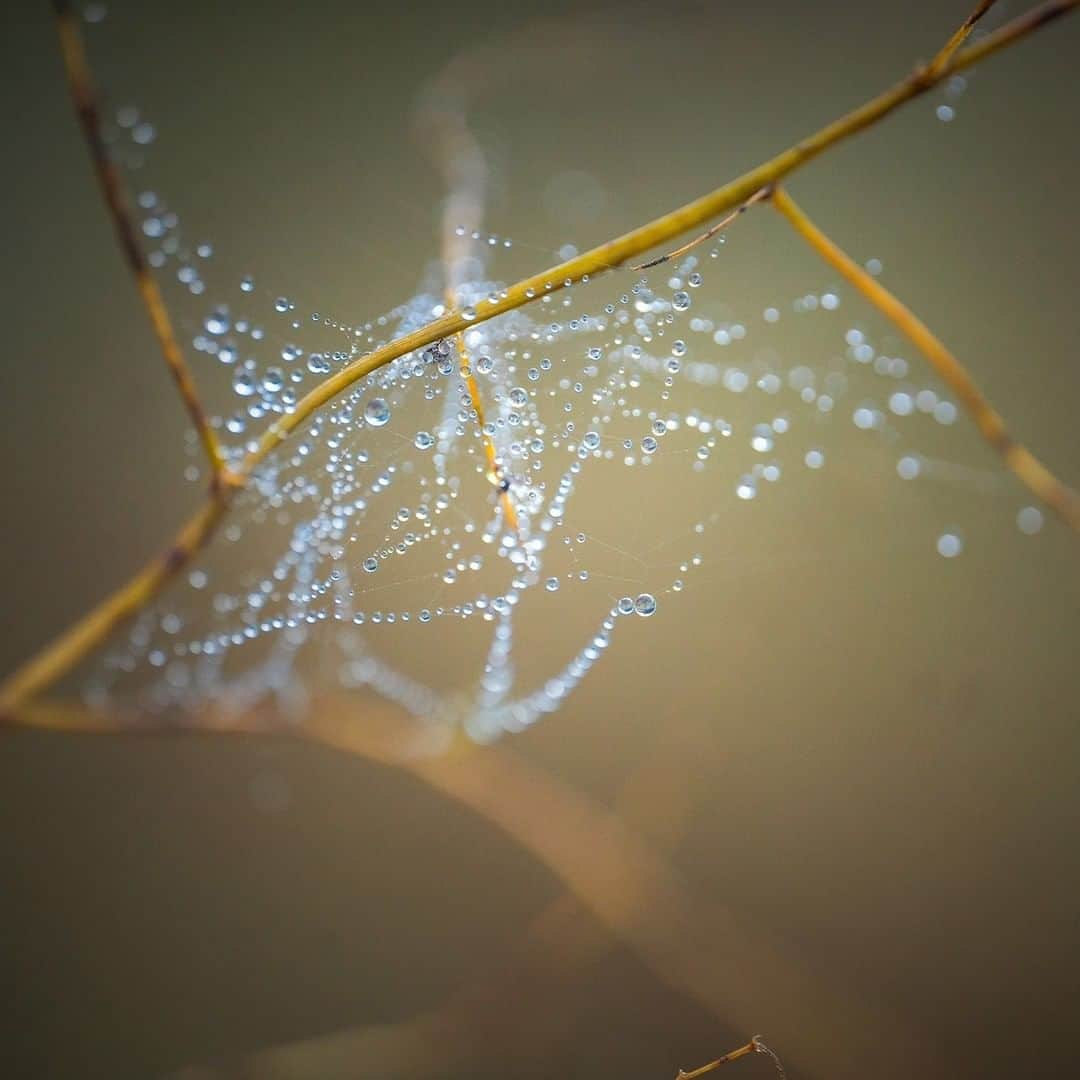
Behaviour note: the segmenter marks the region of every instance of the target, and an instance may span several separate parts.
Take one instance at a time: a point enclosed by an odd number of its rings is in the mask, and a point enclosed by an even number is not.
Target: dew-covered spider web
[[[751,253],[758,209],[727,233],[646,272],[621,270],[538,296],[533,303],[394,361],[333,400],[259,467],[212,544],[112,647],[86,688],[91,700],[133,705],[148,715],[224,704],[241,710],[270,697],[299,715],[309,692],[324,686],[371,689],[418,717],[459,725],[479,741],[525,728],[562,705],[632,624],[667,625],[654,646],[659,660],[678,630],[678,596],[719,561],[738,558],[724,542],[734,517],[828,479],[838,454],[889,459],[873,498],[891,499],[894,486],[928,483],[992,494],[1002,527],[1038,533],[1044,517],[1001,470],[957,464],[955,431],[970,426],[929,368],[811,258],[804,291],[765,296],[740,287],[737,262]],[[293,290],[287,275],[244,266],[244,252],[219,250],[182,208],[185,194],[147,183],[160,133],[136,106],[112,104],[108,132],[115,157],[128,166],[141,235],[183,332],[182,342],[229,460],[236,465],[266,425],[294,409],[301,396],[350,361],[446,312],[448,286],[464,311],[479,313],[506,285],[500,265],[513,241],[467,223],[453,224],[455,256],[418,267],[416,295],[380,314],[329,311]],[[936,534],[925,538],[927,559],[953,559],[965,549],[964,525],[944,507]],[[964,84],[953,81],[931,122],[949,122]],[[188,480],[206,484],[200,446],[191,435]]]

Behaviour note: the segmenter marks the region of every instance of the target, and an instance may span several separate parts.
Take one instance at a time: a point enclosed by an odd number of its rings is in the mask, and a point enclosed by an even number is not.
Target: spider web
[[[111,700],[153,714],[224,704],[242,710],[269,696],[300,717],[310,687],[371,688],[419,718],[459,725],[481,742],[525,728],[558,709],[631,624],[657,624],[710,564],[728,558],[723,535],[734,517],[831,471],[836,454],[887,457],[896,483],[936,481],[971,491],[1016,494],[1002,473],[954,464],[957,408],[916,358],[906,356],[864,309],[818,269],[800,295],[761,297],[738,282],[733,269],[751,254],[745,220],[736,232],[644,273],[621,272],[537,297],[535,302],[396,360],[342,393],[264,462],[235,501],[219,538],[113,648],[86,688],[91,701]],[[345,364],[445,313],[447,269],[440,261],[420,270],[418,292],[403,304],[369,318],[326,312],[268,274],[243,271],[241,255],[193,238],[169,196],[142,180],[159,134],[136,108],[115,109],[110,134],[114,151],[132,170],[139,222],[151,262],[170,291],[186,348],[228,459],[237,464],[266,424],[293,410],[302,395]],[[512,242],[467,225],[455,229],[460,257],[453,267],[458,304],[475,313],[501,295],[500,258]],[[943,519],[936,552],[949,559],[963,552],[963,531]],[[191,434],[187,479],[205,484],[198,443]],[[1024,506],[1015,520],[1023,533],[1039,531],[1042,513]]]

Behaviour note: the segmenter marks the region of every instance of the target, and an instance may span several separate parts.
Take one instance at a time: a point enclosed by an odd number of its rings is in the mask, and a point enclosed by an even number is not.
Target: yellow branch
[[[818,229],[782,188],[772,194],[772,202],[799,234],[842,276],[893,323],[924,355],[944,381],[950,386],[974,421],[983,437],[1002,457],[1006,465],[1035,496],[1052,509],[1075,531],[1080,533],[1080,495],[1057,479],[1032,453],[1010,435],[1002,417],[991,405],[961,363],[931,331],[899,300]]]
[[[120,172],[110,157],[101,133],[100,110],[77,20],[66,0],[54,0],[61,52],[72,97],[98,182],[124,255],[135,281],[164,358],[212,468],[212,484],[217,487],[224,474],[225,466],[218,440],[210,427],[192,376],[179,347],[164,300],[145,258],[137,237]]]
[[[352,385],[391,361],[572,284],[612,269],[695,228],[748,201],[760,190],[775,184],[835,144],[872,125],[908,101],[927,92],[949,74],[965,69],[1074,9],[1080,0],[1047,0],[978,42],[954,54],[938,71],[923,68],[885,92],[735,180],[650,223],[510,287],[493,303],[484,300],[471,318],[455,310],[417,330],[376,349],[338,371],[302,398],[294,412],[273,422],[235,473],[222,472],[205,509],[188,523],[166,553],[28,661],[0,686],[0,719],[10,718],[14,710],[33,694],[63,676],[117,625],[140,609],[209,539],[234,490],[244,486],[258,465],[315,412]]]
[[[150,562],[124,586],[81,618],[12,675],[0,688],[0,719],[9,718],[17,707],[70,670],[118,626],[152,599],[162,587],[203,545],[213,532],[227,505],[226,489],[220,488],[181,530],[169,547]]]
[[[472,371],[464,339],[464,333],[459,333],[456,337],[461,362],[460,367],[476,416],[477,423],[480,429],[482,443],[488,468],[487,473],[489,479],[496,486],[506,522],[509,529],[514,533],[518,532],[519,524],[515,506],[509,488],[509,481],[499,462],[493,438],[485,430],[486,422],[480,387]]]

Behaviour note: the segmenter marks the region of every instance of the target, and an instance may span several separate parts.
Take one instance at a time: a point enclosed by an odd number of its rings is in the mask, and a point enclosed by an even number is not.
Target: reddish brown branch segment
[[[102,133],[100,109],[77,19],[66,0],[54,0],[61,52],[74,105],[89,151],[92,163],[123,254],[133,276],[166,363],[216,476],[224,472],[224,462],[218,440],[210,426],[196,389],[194,380],[180,350],[162,295],[140,246],[120,172],[108,152]]]
[[[721,232],[753,205],[768,198],[771,192],[771,185],[765,185],[738,207],[700,235],[668,253],[644,262],[624,267],[632,271],[639,271],[649,269],[681,256]]]

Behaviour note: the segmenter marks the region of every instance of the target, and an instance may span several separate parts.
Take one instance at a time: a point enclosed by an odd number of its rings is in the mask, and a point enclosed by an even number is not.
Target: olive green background
[[[957,1077],[1052,1076],[1067,1068],[1078,1009],[1080,544],[1054,521],[1030,539],[1011,524],[1024,498],[1007,480],[985,497],[971,483],[902,485],[892,474],[894,455],[839,419],[820,436],[830,464],[812,483],[801,474],[771,498],[733,517],[705,539],[703,577],[626,631],[566,706],[509,747],[605,804],[659,745],[676,746],[697,800],[672,862],[696,890],[758,923],[849,990],[898,1010],[915,1040],[941,1043]],[[111,5],[92,37],[94,63],[114,105],[133,99],[161,124],[153,174],[240,268],[331,311],[373,316],[412,294],[436,248],[442,180],[411,134],[416,93],[456,53],[482,41],[491,76],[472,117],[495,171],[489,227],[518,241],[497,270],[507,278],[545,266],[567,240],[585,249],[712,188],[886,86],[933,52],[967,11],[959,2],[549,5],[167,4]],[[354,1025],[406,1019],[499,965],[562,886],[497,830],[403,775],[313,746],[163,735],[130,740],[17,733],[0,742],[0,1074],[130,1078]],[[2,669],[8,671],[162,545],[198,496],[182,479],[184,423],[98,200],[64,87],[47,4],[15,3],[1,14],[4,392],[0,397]],[[1076,270],[1080,17],[1056,24],[977,70],[950,126],[933,119],[940,94],[922,100],[798,174],[791,190],[839,242],[886,263],[886,280],[958,351],[1025,441],[1063,476],[1079,484]],[[460,1075],[665,1078],[747,1038],[663,985],[621,945],[562,987],[494,1018],[501,1035]],[[831,279],[764,210],[741,220],[724,255],[726,297],[787,299]],[[400,644],[444,676],[466,666],[451,626]],[[590,172],[606,195],[590,211],[550,199],[551,179],[569,171]],[[797,1008],[759,1023],[798,1074],[802,1033]],[[945,454],[981,469],[996,468],[965,419],[950,432]],[[946,563],[932,551],[939,529],[957,516],[967,525],[964,556]],[[508,1060],[506,1047],[549,1009],[557,1035]],[[631,474],[606,491],[613,518],[636,492]],[[836,1016],[836,1075],[854,1075]],[[764,1058],[730,1066],[746,1077],[771,1075]],[[845,295],[844,317],[870,317]],[[786,350],[824,348],[791,336]],[[857,1075],[887,1075],[871,1061]]]

